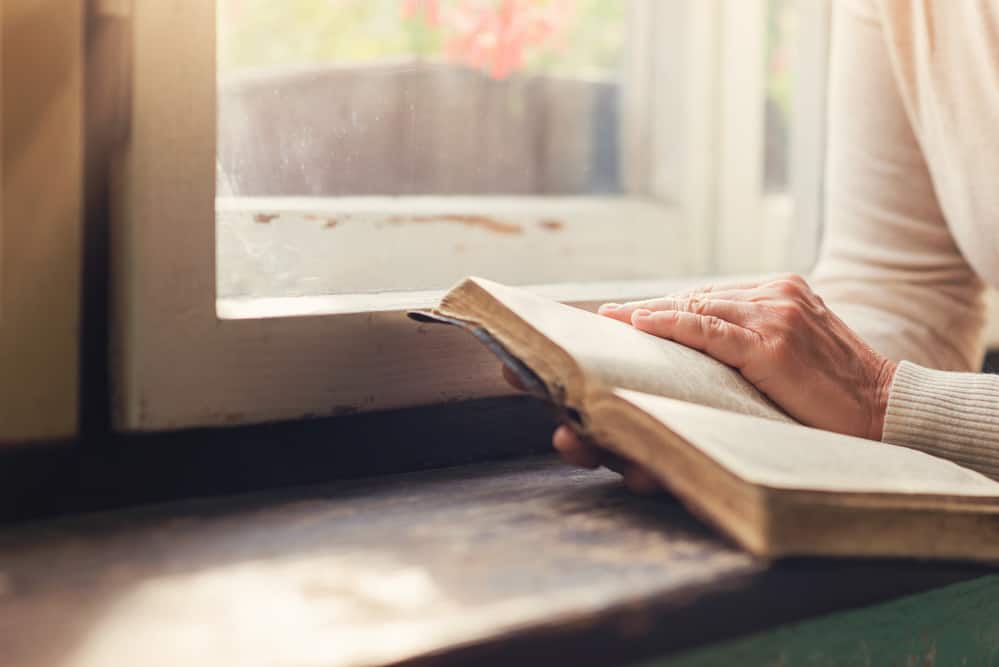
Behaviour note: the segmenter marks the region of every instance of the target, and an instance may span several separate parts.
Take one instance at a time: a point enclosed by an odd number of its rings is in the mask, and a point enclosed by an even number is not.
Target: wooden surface
[[[0,525],[182,500],[264,492],[268,490],[403,473],[551,453],[551,434],[557,424],[554,409],[532,398],[522,395],[380,412],[246,426],[137,434],[103,433],[94,428],[75,441],[5,450],[0,457]]]
[[[2,166],[0,241],[0,444],[75,436],[77,430],[78,372],[83,140],[82,120],[83,88],[83,3],[64,0],[6,0],[0,9],[2,53]]]
[[[611,473],[574,470],[546,458],[476,466],[254,496],[151,507],[9,528],[0,537],[0,664],[29,666],[178,665],[353,665],[392,662],[504,664],[526,660],[571,660],[579,664],[608,664],[671,652],[769,627],[776,623],[918,591],[976,576],[986,570],[963,565],[835,561],[788,561],[775,566],[753,559],[721,541],[669,498],[638,498],[625,492]]]

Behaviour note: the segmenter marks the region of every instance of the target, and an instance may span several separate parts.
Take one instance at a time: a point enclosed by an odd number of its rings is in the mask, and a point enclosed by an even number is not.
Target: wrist
[[[898,365],[897,363],[885,358],[880,358],[876,375],[872,411],[871,425],[867,435],[868,439],[879,441],[882,439],[889,398],[894,378]]]

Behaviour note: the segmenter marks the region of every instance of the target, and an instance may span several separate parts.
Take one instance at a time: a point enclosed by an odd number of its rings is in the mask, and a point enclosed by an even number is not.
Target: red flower
[[[499,80],[524,66],[526,57],[560,46],[574,9],[574,0],[500,0],[496,3],[471,0],[459,0],[449,11],[443,12],[436,0],[406,0],[403,7],[404,17],[411,18],[423,13],[430,25],[443,25],[447,35],[445,51],[449,58],[484,71]]]

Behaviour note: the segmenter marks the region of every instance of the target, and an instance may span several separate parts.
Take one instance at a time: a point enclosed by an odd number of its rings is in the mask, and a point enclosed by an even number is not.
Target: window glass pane
[[[219,0],[219,193],[244,196],[302,196],[441,194],[590,194],[618,192],[618,74],[622,60],[625,2],[611,0]]]
[[[764,188],[766,192],[786,192],[788,188],[788,168],[791,124],[792,90],[792,73],[791,60],[793,45],[795,15],[792,8],[793,0],[768,0],[766,43],[766,60]]]

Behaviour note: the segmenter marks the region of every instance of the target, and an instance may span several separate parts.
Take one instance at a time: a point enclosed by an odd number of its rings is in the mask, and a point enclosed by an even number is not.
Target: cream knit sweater
[[[999,377],[976,373],[982,362],[983,286],[999,286],[999,0],[835,0],[830,95],[826,230],[822,252],[811,282],[833,309],[879,351],[900,363],[890,394],[883,439],[946,457],[999,480]]]

